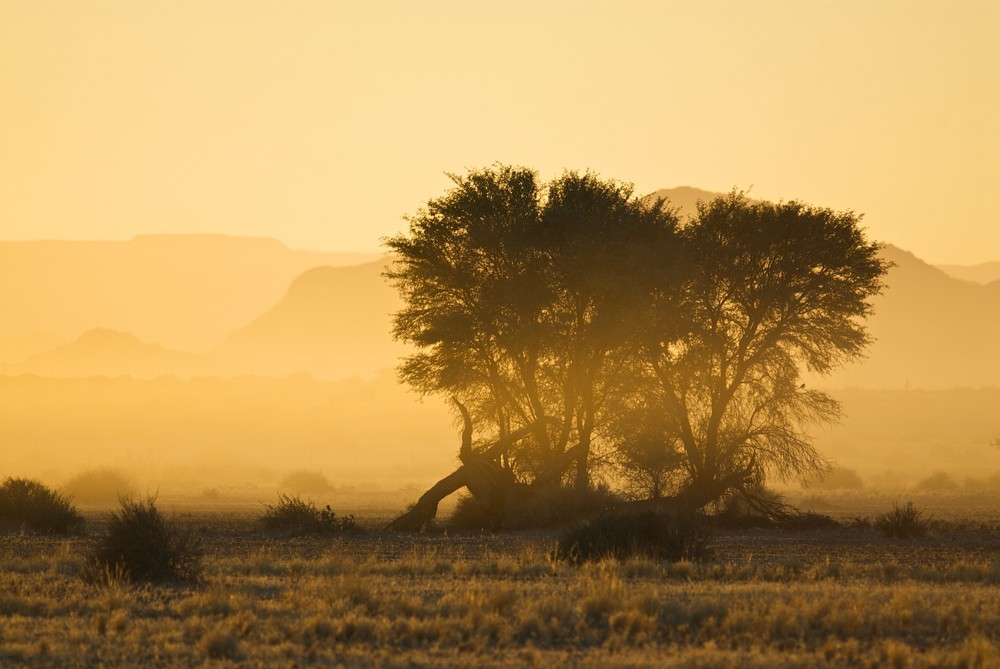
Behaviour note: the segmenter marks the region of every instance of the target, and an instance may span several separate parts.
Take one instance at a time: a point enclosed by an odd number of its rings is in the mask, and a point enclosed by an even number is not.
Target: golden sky
[[[971,263],[1000,259],[1000,52],[1000,1],[980,1],[611,1],[400,2],[304,0],[0,0],[0,239],[120,239],[151,232],[209,232],[274,236],[297,248],[368,251],[405,226],[402,217],[447,188],[446,174],[499,161],[532,166],[548,179],[569,167],[633,182],[640,193],[684,184],[717,191],[748,187],[756,197],[794,199],[863,213],[872,237],[895,243],[932,262]]]

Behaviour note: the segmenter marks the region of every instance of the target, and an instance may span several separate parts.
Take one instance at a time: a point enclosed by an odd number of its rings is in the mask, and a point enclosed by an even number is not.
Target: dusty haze
[[[121,465],[150,488],[227,482],[272,486],[295,468],[316,470],[345,485],[363,480],[422,485],[450,468],[457,446],[456,426],[439,400],[420,400],[395,382],[392,370],[405,349],[390,338],[390,315],[400,303],[380,275],[387,262],[381,240],[406,228],[405,218],[449,186],[448,174],[496,162],[536,167],[544,180],[573,168],[634,182],[639,194],[687,184],[666,193],[686,211],[709,193],[749,188],[751,198],[786,199],[863,213],[870,238],[886,241],[884,256],[895,263],[869,326],[877,340],[867,360],[808,383],[828,387],[845,402],[845,423],[815,436],[823,452],[868,480],[912,482],[940,468],[958,477],[999,472],[997,390],[1000,383],[1000,200],[993,197],[1000,154],[1000,4],[993,2],[690,2],[381,2],[106,0],[6,0],[0,11],[0,474],[36,474],[57,485],[83,468]]]

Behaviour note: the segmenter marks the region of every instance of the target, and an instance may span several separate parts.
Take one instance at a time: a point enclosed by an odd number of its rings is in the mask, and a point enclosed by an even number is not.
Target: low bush
[[[843,526],[832,517],[828,515],[811,511],[796,511],[791,513],[787,513],[776,521],[776,525],[782,529],[790,531],[804,531],[830,529],[835,529]]]
[[[601,516],[564,532],[559,540],[555,556],[576,563],[611,558],[620,560],[635,557],[642,557],[656,560],[677,561],[682,560],[697,561],[709,558],[711,554],[709,543],[710,539],[706,518],[695,514],[645,512],[623,513]]]
[[[958,489],[958,483],[950,476],[946,472],[938,471],[923,479],[916,484],[915,489],[922,492],[934,492],[953,491]]]
[[[155,506],[155,498],[151,497],[138,501],[125,497],[119,499],[120,509],[112,514],[106,533],[98,542],[95,554],[95,565],[99,574],[119,574],[129,581],[148,581],[155,582],[178,581],[196,581],[201,572],[201,562],[204,552],[201,542],[195,534],[188,529],[179,527],[167,521]]]
[[[749,489],[733,489],[708,508],[714,508],[715,512],[712,518],[716,527],[731,529],[770,528],[776,527],[778,519],[790,513],[794,513],[794,508],[785,503],[783,496],[779,493],[763,486],[755,486]]]
[[[121,498],[133,496],[136,491],[136,486],[127,475],[119,470],[111,468],[104,468],[82,472],[75,476],[62,486],[62,491],[81,504],[115,505]]]
[[[52,533],[68,533],[82,529],[84,521],[67,497],[34,480],[10,477],[0,484],[0,530],[27,528],[37,532]]]
[[[567,487],[525,487],[513,494],[499,507],[485,503],[471,495],[460,497],[455,509],[446,524],[449,530],[488,530],[492,531],[559,527],[607,512],[619,502],[607,488],[601,487],[578,490]]]
[[[328,505],[321,510],[311,501],[304,501],[299,497],[279,493],[279,503],[265,505],[264,513],[259,519],[260,524],[265,530],[294,534],[333,533],[331,534],[361,533],[361,529],[351,515],[338,518]]]
[[[317,472],[302,470],[297,470],[288,474],[282,481],[280,486],[283,490],[287,490],[295,494],[321,494],[329,492],[335,487],[332,484],[321,472]]]
[[[842,467],[834,466],[828,471],[818,476],[811,478],[806,482],[805,487],[820,490],[859,490],[864,488],[864,483],[858,474],[853,470]]]
[[[887,537],[896,538],[911,538],[925,535],[929,526],[921,511],[914,506],[912,502],[908,502],[903,508],[894,503],[892,511],[878,515],[873,523],[875,528],[884,533]]]

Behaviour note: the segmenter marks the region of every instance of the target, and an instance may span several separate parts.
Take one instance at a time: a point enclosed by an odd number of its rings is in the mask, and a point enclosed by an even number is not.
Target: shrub
[[[70,496],[80,503],[87,504],[116,504],[120,498],[132,496],[135,492],[135,486],[128,476],[119,470],[110,468],[104,468],[82,472],[71,479],[62,487],[62,491]]]
[[[320,494],[330,492],[334,487],[331,483],[322,473],[302,470],[298,470],[290,473],[283,479],[280,485],[282,489],[288,490],[296,494]]]
[[[8,527],[15,529],[26,527],[38,532],[68,533],[82,529],[84,521],[67,497],[34,480],[10,477],[0,484],[0,528]]]
[[[713,505],[717,511],[712,518],[716,526],[733,529],[770,528],[775,526],[777,521],[795,510],[785,503],[782,495],[761,485],[757,485],[747,489],[732,489]]]
[[[912,502],[908,502],[903,508],[894,503],[892,511],[880,514],[875,518],[874,527],[884,533],[887,537],[898,538],[910,538],[924,535],[927,531],[927,522],[922,516],[922,512],[914,506]]]
[[[312,501],[304,501],[299,497],[279,493],[279,503],[265,505],[264,513],[259,519],[259,523],[267,530],[284,532],[289,534],[342,533],[358,533],[362,531],[352,515],[338,518],[328,505],[322,509],[317,508]]]
[[[504,514],[502,509],[495,509],[482,502],[472,495],[463,495],[458,498],[455,509],[446,521],[446,525],[449,530],[482,530],[497,531],[504,528]]]
[[[805,485],[807,487],[822,490],[858,490],[864,488],[864,483],[858,474],[853,470],[835,466],[823,474],[808,480]]]
[[[958,486],[957,482],[950,476],[946,473],[942,471],[938,471],[921,480],[915,487],[916,490],[926,492],[936,492],[956,490]]]
[[[106,534],[99,540],[96,550],[95,563],[99,571],[108,574],[121,574],[128,581],[195,581],[200,574],[203,550],[200,540],[188,529],[175,526],[164,518],[155,506],[155,497],[137,501],[124,497],[120,500],[120,510],[112,513]]]
[[[483,502],[472,496],[460,497],[454,511],[447,521],[447,528],[454,530],[488,530],[542,528],[558,527],[606,512],[616,504],[617,500],[607,488],[599,487],[582,490],[553,486],[549,487],[527,487],[512,494],[503,505],[496,507]]]
[[[621,513],[601,516],[567,531],[559,538],[556,556],[576,563],[606,558],[623,559],[638,557],[672,561],[687,560],[693,561],[707,559],[711,554],[709,543],[710,538],[705,518],[694,514],[672,513],[645,512]]]
[[[842,527],[840,523],[830,516],[812,511],[797,511],[786,514],[777,520],[777,525],[782,529],[790,531],[804,531],[828,529],[836,529]]]

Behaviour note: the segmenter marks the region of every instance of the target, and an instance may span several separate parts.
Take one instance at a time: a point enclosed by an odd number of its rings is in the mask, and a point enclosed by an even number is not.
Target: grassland
[[[361,536],[287,538],[263,533],[248,513],[202,511],[177,517],[201,535],[207,550],[203,579],[192,585],[130,585],[112,575],[88,581],[86,555],[102,528],[103,514],[89,513],[87,534],[65,538],[14,534],[0,535],[0,666],[284,666],[407,667],[411,666],[798,667],[1000,667],[1000,532],[995,521],[937,522],[923,539],[892,540],[865,526],[795,532],[759,529],[717,531],[713,559],[705,563],[605,562],[576,566],[551,559],[555,533],[399,535],[373,531]]]

